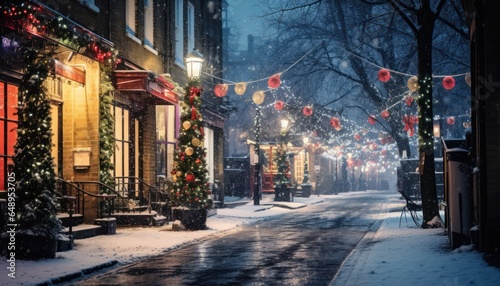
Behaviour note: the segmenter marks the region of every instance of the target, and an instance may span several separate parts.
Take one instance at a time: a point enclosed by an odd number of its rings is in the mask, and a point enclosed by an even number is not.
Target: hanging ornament
[[[471,86],[471,75],[470,73],[466,73],[465,77],[464,78],[466,83],[470,86]]]
[[[471,123],[469,121],[465,121],[464,123],[463,121],[463,127],[466,128],[470,128],[471,127]]]
[[[404,132],[405,130],[408,134],[408,136],[412,137],[414,134],[414,125],[418,123],[418,117],[405,115],[403,118],[404,128]]]
[[[244,82],[240,82],[236,84],[234,90],[236,94],[241,96],[242,95],[243,95],[246,91],[247,84]]]
[[[340,119],[336,117],[332,117],[330,120],[330,124],[335,130],[340,131],[342,127],[341,126]]]
[[[408,89],[412,92],[416,92],[419,89],[418,80],[417,76],[413,76],[408,79],[407,84]]]
[[[194,151],[195,150],[191,147],[187,147],[185,150],[185,154],[189,156],[193,155]]]
[[[455,124],[455,118],[452,116],[451,116],[447,118],[447,124],[451,125]]]
[[[278,109],[278,111],[283,109],[284,107],[284,102],[280,100],[276,101],[274,106],[277,111]]]
[[[187,120],[183,122],[182,125],[185,130],[188,130],[191,126],[191,122]]]
[[[391,77],[390,72],[390,71],[384,68],[383,68],[379,70],[378,74],[378,78],[381,82],[385,82],[389,81]]]
[[[186,178],[186,182],[191,183],[189,182],[193,182],[195,181],[195,177],[193,173],[189,172],[190,173],[186,173],[185,180]]]
[[[405,102],[407,106],[411,106],[411,105],[413,101],[413,97],[409,95],[407,96],[406,97]]]
[[[196,164],[201,164],[201,161],[198,157],[195,161]]]
[[[311,106],[304,106],[302,111],[305,116],[311,116],[313,114],[313,110]]]
[[[274,75],[270,77],[269,76],[268,83],[268,87],[272,89],[275,89],[279,87],[281,83],[280,77],[280,73]]]
[[[175,182],[177,182],[177,176],[175,175],[172,176],[172,181]]]
[[[368,118],[368,122],[372,125],[374,125],[376,122],[376,117],[372,115],[371,114]]]
[[[390,114],[388,110],[385,110],[381,112],[381,117],[385,119],[389,117]]]
[[[360,140],[361,139],[361,135],[357,133],[357,134],[354,135],[354,139],[356,140]]]
[[[455,79],[453,77],[449,76],[445,76],[442,81],[443,88],[444,87],[446,90],[450,90],[454,88],[455,84]]]
[[[193,138],[191,142],[194,147],[195,147],[199,146],[201,142],[200,139],[196,138]]]
[[[369,150],[372,151],[377,149],[378,147],[379,146],[375,143],[370,143],[368,146]]]
[[[180,171],[178,171],[174,174],[178,177],[182,176],[182,172]]]
[[[228,85],[226,84],[217,84],[214,88],[214,94],[218,97],[224,97],[226,94],[228,89]]]
[[[262,91],[258,91],[253,94],[252,98],[255,104],[259,105],[262,104],[265,98],[265,93]]]

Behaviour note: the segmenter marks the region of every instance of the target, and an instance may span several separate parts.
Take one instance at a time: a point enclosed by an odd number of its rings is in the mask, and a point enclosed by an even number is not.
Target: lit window
[[[195,33],[194,22],[194,7],[190,2],[188,5],[188,17],[187,21],[188,27],[188,53],[192,51],[193,51],[194,47],[195,39]]]
[[[126,0],[126,28],[125,26],[127,36],[138,43],[141,44],[141,39],[140,41],[137,37],[136,24],[136,4],[135,0]]]
[[[183,35],[184,37],[183,29],[183,25],[184,21],[183,16],[183,0],[176,0],[175,11],[175,61],[177,65],[184,66],[183,62],[184,54],[184,46]]]
[[[144,0],[145,9],[144,18],[144,24],[145,22],[144,31],[145,35],[144,36],[144,46],[149,50],[152,52],[157,54],[157,53],[154,49],[154,5],[153,0]]]

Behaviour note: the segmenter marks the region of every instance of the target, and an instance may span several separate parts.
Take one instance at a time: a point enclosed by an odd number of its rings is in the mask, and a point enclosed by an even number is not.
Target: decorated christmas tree
[[[18,111],[17,141],[15,145],[14,168],[9,179],[16,182],[17,208],[16,222],[19,241],[15,248],[20,256],[39,257],[45,257],[44,253],[39,249],[23,249],[23,243],[21,239],[28,240],[28,236],[35,237],[42,246],[42,239],[56,240],[58,234],[62,229],[61,222],[56,216],[58,203],[55,192],[56,185],[53,159],[51,155],[52,142],[50,97],[47,93],[43,84],[53,66],[53,60],[49,57],[39,54],[35,50],[25,49],[25,58],[26,68],[22,80]],[[52,256],[48,251],[48,257]]]
[[[181,107],[181,128],[174,156],[174,164],[171,172],[172,178],[170,185],[170,196],[171,202],[174,207],[185,207],[197,210],[205,210],[211,206],[208,172],[206,161],[206,150],[204,146],[204,133],[202,123],[202,116],[200,112],[202,90],[199,79],[191,79],[188,83],[185,89],[185,94],[180,105]]]
[[[277,173],[274,179],[275,188],[279,188],[288,187],[291,182],[291,177],[290,164],[287,153],[288,149],[287,144],[283,143],[278,146],[277,155],[275,161],[277,165]]]

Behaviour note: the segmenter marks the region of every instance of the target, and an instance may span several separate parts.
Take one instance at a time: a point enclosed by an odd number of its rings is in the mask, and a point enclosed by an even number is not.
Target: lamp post
[[[275,201],[290,201],[290,191],[288,187],[289,181],[289,176],[288,178],[290,168],[287,156],[287,140],[289,121],[286,119],[282,119],[280,123],[281,123],[281,129],[280,134],[281,140],[280,145],[282,146],[278,149],[278,153],[276,159],[278,169],[277,174],[275,178]]]
[[[304,137],[303,139],[304,147],[304,165],[303,178],[302,182],[303,184],[308,183],[309,179],[308,165],[307,146],[309,139],[308,137]]]
[[[261,167],[260,152],[260,123],[261,111],[259,105],[256,108],[256,115],[254,123],[255,125],[255,135],[256,141],[254,147],[254,149],[257,159],[255,163],[254,180],[254,191],[253,193],[254,205],[260,205],[260,201],[262,181],[262,175],[260,171]]]

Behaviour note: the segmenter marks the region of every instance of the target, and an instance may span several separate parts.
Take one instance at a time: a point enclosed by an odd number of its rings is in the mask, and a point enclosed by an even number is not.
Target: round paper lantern
[[[276,110],[282,110],[284,107],[284,102],[280,100],[276,101],[274,106]]]
[[[246,92],[246,85],[248,85],[244,82],[240,82],[236,84],[234,90],[236,94],[241,96],[242,95]]]
[[[186,155],[190,156],[193,155],[194,151],[195,150],[191,147],[187,147],[185,150]]]
[[[389,114],[388,110],[385,110],[381,112],[381,117],[385,119],[389,117],[390,113]]]
[[[449,76],[445,76],[442,81],[443,88],[444,87],[446,90],[450,90],[454,88],[455,84],[455,79],[453,77]]]
[[[195,177],[193,173],[187,173],[185,177],[186,181],[189,182],[193,182],[195,181]]]
[[[413,76],[408,79],[407,84],[408,89],[412,92],[416,92],[419,89],[418,80],[417,76]]]
[[[270,77],[269,76],[268,83],[268,87],[272,89],[278,88],[280,86],[281,82],[280,78],[280,74],[279,73],[274,75]]]
[[[451,116],[447,118],[447,124],[452,125],[455,123],[455,118],[452,116]]]
[[[191,142],[194,147],[195,145],[195,147],[199,146],[201,142],[200,139],[197,138],[193,138]]]
[[[226,94],[228,89],[228,85],[226,84],[217,84],[214,88],[214,94],[218,97],[224,97]]]
[[[360,140],[361,139],[361,135],[357,134],[355,134],[354,137],[355,140]]]
[[[254,93],[252,98],[254,103],[258,105],[262,104],[265,98],[265,93],[262,91],[258,91]]]
[[[391,77],[390,72],[390,71],[384,68],[383,68],[379,70],[378,74],[378,78],[381,82],[385,82],[389,81]]]
[[[411,96],[407,96],[405,100],[405,102],[407,106],[411,106],[411,105],[413,101],[413,97]]]
[[[369,116],[368,118],[368,122],[372,125],[374,125],[376,123],[376,119],[375,116]]]
[[[465,81],[470,87],[471,85],[471,77],[470,73],[466,73],[465,77]]]
[[[189,121],[184,121],[182,124],[183,128],[186,130],[188,130],[191,126],[191,122]]]
[[[332,117],[330,120],[330,124],[335,130],[340,131],[342,127],[341,128],[341,124],[339,118],[336,117]]]
[[[304,106],[302,111],[305,116],[309,116],[313,114],[313,110],[311,106]]]

